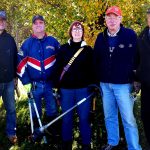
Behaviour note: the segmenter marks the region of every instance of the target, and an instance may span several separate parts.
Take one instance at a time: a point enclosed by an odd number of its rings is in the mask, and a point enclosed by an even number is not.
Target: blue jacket
[[[51,79],[52,69],[53,71],[53,66],[55,62],[56,61],[55,56],[57,53],[58,49],[60,46],[59,42],[54,38],[51,36],[49,36],[45,35],[43,39],[37,39],[33,34],[32,36],[25,40],[25,41],[22,45],[20,50],[18,54],[18,60],[17,73],[19,76],[23,84],[31,83],[34,81],[38,81],[36,82],[43,81],[48,81]]]
[[[121,25],[120,31],[117,34],[117,40],[116,45],[111,53],[111,57],[110,55],[110,51],[108,39],[107,29],[106,27],[105,31],[99,34],[96,40],[94,48],[94,63],[96,76],[98,81],[107,83],[120,84],[129,83],[133,81],[134,74],[133,71],[135,68],[135,56],[137,49],[137,45],[136,47],[137,41],[137,37],[134,31],[130,29],[126,28],[125,28]]]

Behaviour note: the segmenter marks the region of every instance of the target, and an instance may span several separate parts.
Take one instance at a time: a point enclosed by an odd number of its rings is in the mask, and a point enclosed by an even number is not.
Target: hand
[[[60,93],[59,89],[55,88],[53,88],[53,97],[54,95],[55,99],[59,99],[60,97]]]
[[[24,87],[27,93],[30,93],[32,86],[32,85],[33,84],[29,83],[25,85],[24,86]]]
[[[134,90],[136,93],[140,93],[139,92],[141,88],[141,84],[140,83],[135,81],[133,84]]]
[[[89,87],[91,92],[99,93],[100,91],[100,89],[99,84],[93,84],[89,85]]]

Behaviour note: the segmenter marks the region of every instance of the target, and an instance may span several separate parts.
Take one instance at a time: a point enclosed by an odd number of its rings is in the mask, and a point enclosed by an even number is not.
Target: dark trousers
[[[144,127],[145,134],[148,142],[150,146],[150,128],[149,130],[150,126],[150,119],[149,121],[150,113],[150,85],[142,84],[141,85],[141,115]]]
[[[89,98],[87,101],[86,101],[76,108],[78,116],[79,116],[79,126],[82,142],[83,145],[89,145],[91,141],[91,128],[89,119],[90,113],[90,106],[91,102]],[[70,89],[65,89],[61,88],[61,97],[60,104],[61,102],[62,111],[63,113],[72,107],[77,103],[84,98],[85,98],[90,94],[88,88]],[[67,142],[68,141],[72,141],[73,133],[73,123],[74,125],[73,115],[74,111],[70,111],[69,113],[65,115],[62,119],[62,137],[63,141]]]

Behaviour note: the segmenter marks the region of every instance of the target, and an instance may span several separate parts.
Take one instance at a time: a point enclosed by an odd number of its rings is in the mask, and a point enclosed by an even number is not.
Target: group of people
[[[45,29],[45,21],[42,15],[35,15],[32,20],[32,26],[33,34],[27,39],[23,43],[17,54],[17,48],[14,40],[11,35],[6,32],[6,11],[0,11],[0,95],[2,97],[6,111],[6,133],[10,141],[14,144],[17,142],[16,129],[16,115],[14,95],[14,87],[18,77],[22,82],[27,92],[33,91],[32,92],[40,117],[42,116],[42,100],[44,97],[46,118],[47,123],[51,121],[58,116],[57,104],[54,98],[52,90],[54,87],[59,88],[60,94],[60,105],[63,113],[72,107],[82,99],[89,96],[91,92],[90,84],[98,84],[100,86],[104,112],[105,122],[107,133],[107,137],[108,143],[100,149],[103,150],[114,150],[118,144],[120,139],[119,134],[118,110],[120,112],[126,138],[128,150],[140,150],[142,149],[139,143],[139,136],[136,122],[133,111],[134,103],[131,94],[133,87],[138,92],[137,85],[141,84],[141,114],[146,137],[149,144],[150,144],[150,134],[148,117],[150,114],[149,104],[150,78],[150,64],[149,60],[150,54],[150,8],[147,12],[147,21],[148,25],[138,37],[132,29],[126,28],[122,25],[122,13],[120,8],[116,6],[112,6],[107,9],[105,15],[106,29],[98,35],[93,50],[84,40],[84,27],[82,23],[78,21],[73,22],[69,29],[69,41],[62,45],[53,37],[46,34]],[[90,116],[91,102],[88,98],[85,102],[78,106],[76,110],[79,117],[79,128],[82,141],[82,150],[91,150],[91,133]],[[62,150],[72,150],[73,132],[73,111],[69,111],[62,119],[61,138],[62,136]],[[57,122],[48,129],[56,140],[58,132]],[[33,112],[33,119],[35,127],[39,126],[35,111],[32,106]]]

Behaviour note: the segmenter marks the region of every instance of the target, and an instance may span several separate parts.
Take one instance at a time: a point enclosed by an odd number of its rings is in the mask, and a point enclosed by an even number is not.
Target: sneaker
[[[100,149],[103,150],[114,150],[115,146],[113,146],[108,144],[104,146]]]
[[[12,135],[14,136],[8,136],[9,141],[13,144],[16,144],[18,140],[16,135]]]

